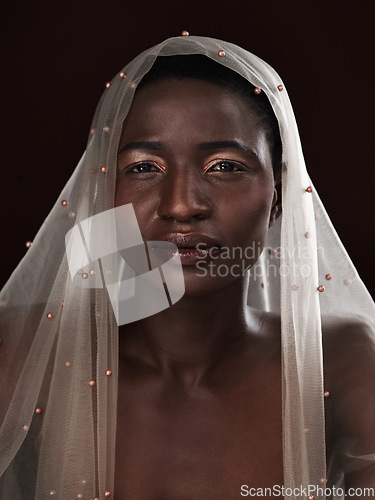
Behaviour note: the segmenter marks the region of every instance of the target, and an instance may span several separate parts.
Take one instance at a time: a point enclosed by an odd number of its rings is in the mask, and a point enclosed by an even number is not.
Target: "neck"
[[[157,314],[134,323],[120,327],[120,362],[130,358],[133,361],[147,364],[155,368],[164,375],[171,375],[175,377],[190,378],[195,383],[205,374],[215,368],[232,346],[245,337],[249,329],[249,317],[246,304],[248,279],[244,278],[235,281],[221,289],[203,296],[184,297],[177,303],[165,310]]]

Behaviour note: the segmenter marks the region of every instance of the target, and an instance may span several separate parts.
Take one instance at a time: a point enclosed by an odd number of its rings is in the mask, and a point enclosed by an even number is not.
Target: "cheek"
[[[137,197],[133,190],[129,189],[128,183],[124,179],[120,177],[116,182],[115,205],[116,207],[130,203],[134,203]]]
[[[230,211],[223,210],[223,217],[226,218],[226,224],[230,231],[231,239],[239,241],[243,245],[253,242],[259,242],[262,246],[268,230],[273,195],[273,185],[266,189],[252,189],[239,193],[233,198]]]
[[[153,214],[155,214],[157,205],[155,198],[150,192],[145,192],[145,189],[134,188],[134,186],[130,187],[128,182],[120,179],[117,183],[115,197],[115,207],[117,207],[128,204],[132,204],[138,223],[140,229],[143,236],[147,238],[148,229],[154,220]]]
[[[117,182],[116,186],[115,201],[115,206],[119,206],[127,204],[132,203],[135,211],[139,211],[147,205],[149,198],[141,189],[135,189],[134,186],[129,185],[126,179],[122,179],[120,178]]]

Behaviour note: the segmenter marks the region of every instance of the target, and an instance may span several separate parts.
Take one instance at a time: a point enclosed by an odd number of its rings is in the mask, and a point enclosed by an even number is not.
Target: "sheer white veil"
[[[341,243],[328,217],[306,170],[297,127],[287,90],[278,74],[266,63],[252,54],[228,42],[197,36],[179,36],[165,41],[139,55],[108,83],[96,111],[85,152],[24,258],[11,276],[0,295],[0,368],[1,380],[0,401],[0,497],[6,499],[87,498],[113,498],[117,395],[118,353],[118,329],[106,288],[76,287],[71,278],[65,245],[65,235],[74,225],[114,207],[117,154],[123,122],[128,112],[137,84],[149,70],[157,57],[181,54],[203,54],[238,73],[266,94],[278,119],[283,146],[282,171],[282,215],[270,229],[265,250],[250,281],[248,304],[281,315],[282,333],[282,357],[284,486],[290,488],[334,482],[342,486],[342,474],[329,466],[326,471],[324,390],[322,340],[322,319],[330,324],[353,320],[367,325],[373,343],[375,326],[374,304]],[[371,461],[375,452],[355,455],[351,447],[341,453],[350,457],[350,467],[358,467]],[[87,268],[88,282],[95,277],[91,263]]]

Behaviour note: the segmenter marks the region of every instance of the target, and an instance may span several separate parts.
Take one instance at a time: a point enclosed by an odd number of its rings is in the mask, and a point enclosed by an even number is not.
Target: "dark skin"
[[[202,275],[194,265],[184,265],[185,295],[180,301],[160,313],[120,328],[120,358],[115,487],[116,499],[167,500],[239,499],[241,484],[262,488],[283,484],[281,387],[280,318],[257,311],[246,305],[248,275]],[[199,232],[215,238],[221,247],[262,248],[270,225],[277,214],[276,180],[273,174],[271,154],[263,124],[239,95],[218,86],[201,81],[168,79],[145,87],[138,92],[125,122],[119,148],[116,206],[132,202],[144,241],[164,239],[165,234]],[[214,265],[239,263],[238,258],[225,259],[219,257]],[[334,438],[328,421],[328,451]],[[340,354],[332,348],[332,365]],[[254,265],[256,256],[245,260],[247,265]]]

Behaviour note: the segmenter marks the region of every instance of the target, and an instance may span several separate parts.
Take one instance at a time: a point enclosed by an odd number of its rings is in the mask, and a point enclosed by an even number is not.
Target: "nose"
[[[211,216],[212,208],[207,192],[204,187],[204,182],[199,173],[194,172],[193,169],[187,169],[183,172],[169,172],[166,176],[161,189],[160,196],[160,200],[157,212],[159,216],[164,219],[173,219],[177,221],[184,222],[194,219],[205,219]]]

